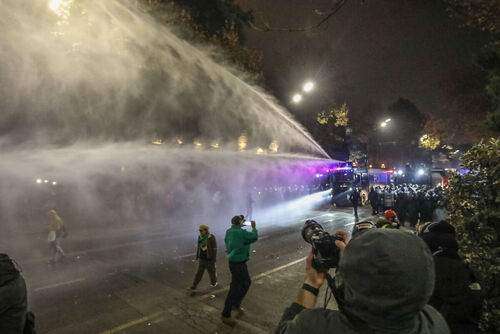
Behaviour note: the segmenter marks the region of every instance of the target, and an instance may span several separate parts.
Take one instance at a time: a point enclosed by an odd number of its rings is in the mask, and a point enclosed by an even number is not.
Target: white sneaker
[[[209,285],[213,288],[217,287],[218,286],[218,282],[217,282],[214,284]]]

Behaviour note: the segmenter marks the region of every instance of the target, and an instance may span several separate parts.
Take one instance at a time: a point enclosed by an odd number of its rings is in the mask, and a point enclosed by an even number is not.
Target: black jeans
[[[242,301],[246,294],[251,284],[251,281],[247,267],[246,262],[233,262],[229,261],[229,266],[232,276],[232,278],[229,291],[225,301],[224,309],[221,316],[227,317],[231,317],[231,311],[232,307],[236,306],[240,306]]]
[[[378,213],[378,211],[377,204],[375,203],[371,203],[372,211],[372,215],[374,215]]]
[[[207,270],[210,278],[211,284],[214,285],[217,281],[216,270],[215,261],[211,260],[201,259],[199,259],[199,263],[197,272],[194,279],[192,287],[196,287],[198,285],[202,278],[205,271],[206,270]]]
[[[358,206],[357,205],[353,205],[354,213],[354,214],[357,218],[358,215],[358,211],[357,213]]]

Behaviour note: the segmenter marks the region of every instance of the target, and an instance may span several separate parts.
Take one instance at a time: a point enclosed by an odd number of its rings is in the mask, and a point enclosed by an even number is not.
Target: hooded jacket
[[[449,334],[449,329],[443,317],[433,308],[427,304],[432,294],[434,286],[434,266],[433,259],[425,243],[416,236],[396,229],[369,229],[353,238],[346,247],[340,259],[336,280],[342,286],[336,289],[336,296],[344,296],[337,299],[340,311],[326,310],[322,308],[306,309],[295,303],[285,311],[276,333],[288,334],[311,333],[319,334],[324,333],[332,334],[336,333],[351,334],[357,333],[440,334]]]
[[[19,271],[11,259],[5,254],[0,254],[0,333],[5,334],[22,334],[24,331],[27,309],[27,294],[25,282]]]
[[[476,281],[472,273],[458,253],[459,246],[456,240],[454,228],[449,224],[445,222],[441,222],[430,225],[427,232],[421,233],[421,238],[427,243],[434,257],[436,277],[434,293],[429,302],[434,307],[441,312],[446,319],[452,333],[463,333],[472,334],[478,332],[478,325],[481,314],[483,299],[481,291],[470,289],[469,285]]]

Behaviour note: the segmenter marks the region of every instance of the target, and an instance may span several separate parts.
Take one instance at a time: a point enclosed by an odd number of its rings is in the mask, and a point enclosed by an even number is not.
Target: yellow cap
[[[210,228],[206,225],[200,225],[199,228],[201,230],[207,230]]]

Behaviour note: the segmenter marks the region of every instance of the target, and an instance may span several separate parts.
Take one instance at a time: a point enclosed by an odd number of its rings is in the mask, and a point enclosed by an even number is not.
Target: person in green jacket
[[[236,322],[231,316],[231,312],[234,307],[242,315],[243,310],[241,307],[241,303],[247,292],[251,284],[251,280],[246,263],[250,257],[250,244],[258,240],[258,233],[255,221],[251,222],[252,231],[250,232],[243,229],[242,225],[244,221],[244,216],[236,216],[232,218],[232,226],[226,231],[225,240],[226,249],[230,272],[232,277],[228,294],[226,298],[221,320],[228,325],[234,326]]]

